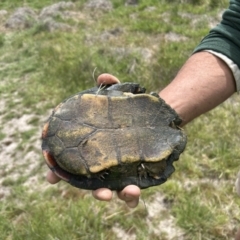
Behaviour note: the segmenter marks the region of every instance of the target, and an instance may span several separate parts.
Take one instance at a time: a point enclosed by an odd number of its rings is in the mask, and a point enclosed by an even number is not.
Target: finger
[[[60,181],[61,179],[55,174],[51,171],[49,170],[46,177],[48,182],[52,184],[54,184]]]
[[[126,187],[121,191],[117,193],[119,198],[124,201],[125,201],[129,208],[135,208],[138,204],[139,203],[139,199],[141,192],[140,188],[134,185],[130,185]]]
[[[112,84],[120,83],[119,79],[112,75],[107,73],[102,73],[104,74],[99,75],[97,79],[97,81],[98,85],[103,84],[105,85]]]
[[[97,199],[97,200],[106,201],[110,201],[112,198],[113,194],[111,190],[106,188],[102,188],[92,191],[92,193],[93,197]]]

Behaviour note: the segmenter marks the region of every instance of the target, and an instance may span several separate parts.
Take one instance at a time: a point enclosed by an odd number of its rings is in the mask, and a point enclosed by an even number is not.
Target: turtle
[[[121,190],[126,186],[132,184],[136,185],[142,189],[162,184],[166,181],[175,170],[173,163],[180,158],[180,154],[184,151],[187,141],[187,137],[185,132],[180,126],[182,121],[174,109],[173,109],[157,94],[153,92],[147,94],[145,88],[134,82],[127,82],[91,88],[75,94],[64,100],[55,108],[43,127],[42,136],[42,152],[48,167],[61,179],[78,188],[91,190],[95,190],[99,188],[108,188],[112,190]]]

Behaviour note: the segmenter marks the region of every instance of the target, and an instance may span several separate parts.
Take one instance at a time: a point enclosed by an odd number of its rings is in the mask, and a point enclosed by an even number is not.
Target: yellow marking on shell
[[[163,151],[162,151],[160,155],[156,157],[152,157],[148,158],[148,162],[157,162],[161,160],[166,158],[171,155],[172,151],[171,147],[170,149]]]
[[[80,145],[79,147],[79,151],[81,151],[82,155],[86,162],[88,166],[90,171],[93,173],[95,173],[108,168],[118,165],[118,161],[117,157],[116,148],[115,144],[112,138],[112,135],[110,131],[101,131],[93,134],[85,143]]]
[[[85,94],[81,97],[80,108],[81,113],[83,121],[83,122],[92,126],[96,126],[100,128],[107,128],[111,123],[109,122],[108,115],[108,100],[107,96],[101,95]]]
[[[137,162],[141,159],[140,158],[138,153],[138,158],[136,158],[136,156],[127,155],[123,156],[122,157],[122,162],[125,163],[132,163]]]
[[[119,143],[119,147],[121,148],[121,160],[124,164],[125,163],[132,162],[130,163],[136,162],[140,160],[140,154],[138,150],[138,145],[137,140],[138,142],[136,135],[131,131],[125,130],[127,131],[123,131],[120,135],[120,138],[124,140]]]
[[[123,95],[127,97],[133,97],[135,95],[133,93],[129,92],[124,92]]]
[[[128,96],[135,98],[136,99],[144,97],[147,98],[153,102],[159,102],[159,98],[158,98],[155,96],[149,94],[143,93],[139,94],[131,94]]]
[[[92,173],[99,173],[97,172],[104,170],[102,169],[107,169],[111,167],[119,165],[118,164],[118,163],[116,159],[107,159],[109,160],[105,163],[104,163],[100,161],[99,160],[99,165],[90,166],[89,169]]]
[[[70,139],[68,140],[80,138],[85,136],[89,134],[93,131],[93,129],[86,126],[80,126],[82,127],[76,126],[74,129],[74,127],[70,129],[66,128],[67,129],[63,129],[65,128],[58,130],[57,136],[61,139],[65,140]]]

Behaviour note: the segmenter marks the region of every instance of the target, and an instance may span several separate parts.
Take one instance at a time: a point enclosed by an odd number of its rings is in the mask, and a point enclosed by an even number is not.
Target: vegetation
[[[93,86],[96,78],[100,73],[107,72],[114,74],[123,82],[130,81],[138,82],[146,87],[148,91],[158,91],[168,84],[202,38],[209,31],[210,27],[219,21],[219,15],[228,5],[228,0],[181,0],[142,0],[135,6],[129,6],[118,0],[112,0],[113,6],[111,11],[86,8],[86,1],[74,0],[74,5],[66,9],[60,9],[57,15],[51,17],[55,23],[65,24],[69,27],[50,30],[44,21],[37,21],[30,28],[16,29],[0,27],[0,149],[5,155],[1,155],[0,176],[1,191],[0,214],[0,239],[47,239],[80,240],[101,239],[107,240],[118,239],[205,239],[232,239],[238,226],[240,213],[238,206],[240,201],[235,192],[234,184],[239,167],[240,154],[239,149],[239,132],[236,125],[239,117],[239,103],[238,96],[234,96],[219,107],[195,120],[185,128],[189,139],[187,148],[179,161],[175,163],[176,171],[165,184],[142,191],[142,200],[136,209],[129,209],[119,200],[115,199],[109,203],[99,202],[93,199],[88,191],[76,189],[62,182],[54,186],[49,185],[45,180],[46,167],[41,154],[40,130],[51,109],[65,98],[74,93]],[[43,8],[58,2],[54,0],[14,0],[10,1],[2,0],[0,4],[0,10],[6,10],[8,14],[0,15],[1,22],[5,22],[19,7],[31,7],[38,16]],[[23,120],[26,124],[23,129],[20,124]],[[9,146],[15,146],[13,152]]]

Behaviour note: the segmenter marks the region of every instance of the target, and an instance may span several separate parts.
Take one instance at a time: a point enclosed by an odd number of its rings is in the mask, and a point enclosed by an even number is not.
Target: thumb
[[[107,73],[102,73],[104,74],[99,75],[97,79],[97,83],[98,85],[102,84],[104,85],[113,84],[120,83],[119,79],[116,77],[112,75]]]

